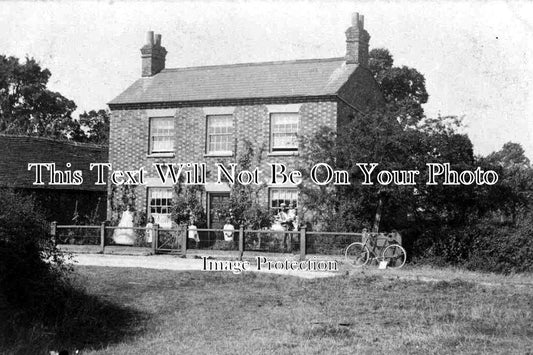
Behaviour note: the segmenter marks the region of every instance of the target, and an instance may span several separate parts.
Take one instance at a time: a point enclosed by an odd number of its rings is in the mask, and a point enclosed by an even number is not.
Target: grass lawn
[[[74,340],[81,354],[240,354],[285,353],[327,354],[368,353],[451,354],[464,353],[473,354],[502,353],[533,354],[533,288],[527,285],[480,285],[472,282],[457,280],[434,282],[385,279],[371,272],[331,278],[306,280],[292,277],[253,273],[234,275],[230,273],[184,272],[142,269],[76,266],[77,277],[89,293],[117,304],[133,313],[125,324],[110,322],[109,329],[102,329],[103,333],[118,334],[114,337],[107,336],[100,345],[95,338]]]

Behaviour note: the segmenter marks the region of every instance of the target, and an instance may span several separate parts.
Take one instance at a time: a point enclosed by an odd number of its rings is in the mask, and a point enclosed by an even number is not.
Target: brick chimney
[[[154,75],[158,73],[165,68],[165,59],[167,52],[165,48],[161,46],[161,34],[157,34],[154,36],[154,31],[148,31],[146,38],[146,44],[141,48],[142,60],[142,77],[149,77]]]
[[[346,60],[346,64],[357,64],[364,67],[368,67],[369,47],[369,42],[370,36],[364,28],[364,16],[357,13],[352,14],[352,26],[347,29],[345,33],[346,35],[346,47],[347,49],[345,58]]]

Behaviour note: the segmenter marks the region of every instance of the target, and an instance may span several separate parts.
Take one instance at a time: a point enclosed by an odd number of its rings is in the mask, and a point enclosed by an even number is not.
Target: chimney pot
[[[146,35],[146,44],[151,45],[155,44],[154,43],[154,32],[152,31],[148,31]]]
[[[360,13],[356,12],[352,14],[352,25],[354,26],[358,26],[359,22],[359,14]]]
[[[142,77],[149,77],[154,75],[162,71],[165,67],[165,60],[167,52],[165,48],[161,46],[161,34],[157,34],[154,36],[154,31],[148,31],[146,35],[146,44],[141,48],[142,70]]]
[[[345,58],[347,64],[357,64],[363,67],[367,67],[368,63],[369,41],[370,37],[368,33],[364,28],[364,16],[356,12],[352,14],[352,26],[346,30],[346,54]]]

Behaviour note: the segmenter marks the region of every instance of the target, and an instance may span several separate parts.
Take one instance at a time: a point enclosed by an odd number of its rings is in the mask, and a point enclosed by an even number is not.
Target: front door
[[[230,196],[229,193],[209,193],[208,210],[208,228],[213,229],[222,229],[225,223],[225,219],[229,214],[229,200]],[[222,232],[210,232],[209,234],[210,244],[214,243],[216,239],[223,239],[223,235]]]

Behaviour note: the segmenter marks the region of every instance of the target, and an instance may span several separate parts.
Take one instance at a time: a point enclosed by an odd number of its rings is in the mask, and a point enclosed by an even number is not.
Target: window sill
[[[231,157],[234,155],[233,152],[212,152],[210,153],[206,153],[205,152],[204,157]]]
[[[171,152],[165,152],[167,153],[160,152],[162,153],[155,153],[147,154],[146,158],[171,158],[175,157],[175,154]]]
[[[299,154],[299,152],[297,151],[273,151],[275,152],[270,152],[266,155],[269,156],[298,156]]]

